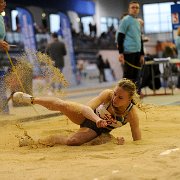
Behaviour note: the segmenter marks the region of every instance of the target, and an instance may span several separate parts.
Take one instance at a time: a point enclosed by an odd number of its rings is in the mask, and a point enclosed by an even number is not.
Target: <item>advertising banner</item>
[[[175,39],[177,35],[177,30],[179,26],[180,28],[180,4],[175,4],[171,5],[171,13],[172,25],[173,35],[173,39]]]
[[[66,46],[67,52],[67,61],[65,58],[65,67],[64,71],[65,77],[69,77],[67,78],[71,81],[71,85],[72,84],[76,83],[75,76],[76,70],[76,66],[74,54],[74,50],[73,46],[71,30],[70,23],[68,18],[65,14],[61,13],[59,13],[60,19],[60,30],[59,32],[63,39]],[[70,76],[70,72],[72,73]]]
[[[18,18],[20,27],[21,37],[21,43],[23,44],[24,50],[28,55],[28,59],[33,65],[33,72],[34,76],[38,76],[40,72],[40,68],[38,63],[37,62],[36,57],[32,54],[29,52],[35,52],[36,50],[36,45],[34,29],[32,17],[30,13],[26,10],[22,8],[17,8],[18,14]]]
[[[36,50],[36,46],[34,30],[32,17],[31,17],[30,13],[26,10],[21,8],[17,8],[18,14],[18,18],[20,26],[21,36],[22,34],[21,40],[22,38],[22,42],[24,45],[24,49],[27,50],[27,49]]]

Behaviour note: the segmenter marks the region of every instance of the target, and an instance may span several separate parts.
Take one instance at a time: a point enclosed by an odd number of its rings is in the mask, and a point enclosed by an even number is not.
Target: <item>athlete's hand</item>
[[[98,128],[103,128],[107,126],[107,121],[102,119],[101,119],[97,121],[96,120],[96,124]]]
[[[145,63],[144,56],[145,55],[141,55],[140,60],[140,64],[143,65]]]
[[[109,114],[105,114],[103,118],[103,119],[107,121],[107,124],[117,123],[117,120],[112,117],[113,116]]]
[[[122,64],[126,63],[125,62],[124,58],[124,54],[119,54],[119,62]]]
[[[126,142],[125,141],[124,137],[119,137],[115,138],[117,139],[117,143],[118,145],[122,145]]]

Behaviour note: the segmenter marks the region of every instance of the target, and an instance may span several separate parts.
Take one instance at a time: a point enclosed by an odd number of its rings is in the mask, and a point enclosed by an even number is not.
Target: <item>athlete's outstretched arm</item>
[[[128,120],[130,124],[132,135],[134,141],[139,140],[141,140],[141,131],[139,125],[139,118],[137,114],[136,109],[133,107],[131,111],[130,111],[128,116]]]

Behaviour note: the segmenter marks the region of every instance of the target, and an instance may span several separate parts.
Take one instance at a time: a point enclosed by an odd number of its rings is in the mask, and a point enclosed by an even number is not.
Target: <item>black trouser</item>
[[[123,77],[131,80],[135,83],[138,89],[139,92],[140,90],[139,88],[140,86],[139,82],[140,78],[140,71],[141,73],[140,69],[133,67],[130,65],[128,64],[132,64],[132,65],[137,67],[141,67],[140,60],[140,56],[141,56],[139,52],[135,53],[132,53],[124,54],[124,58],[128,63],[125,62],[123,69],[124,73],[123,71]]]

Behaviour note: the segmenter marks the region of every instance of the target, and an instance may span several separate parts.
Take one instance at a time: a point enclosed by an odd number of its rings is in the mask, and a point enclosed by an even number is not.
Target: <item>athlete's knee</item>
[[[83,144],[83,143],[76,138],[72,137],[70,137],[66,140],[68,141],[66,142],[68,146],[79,146]]]

